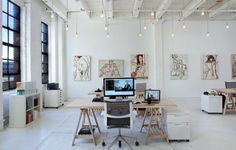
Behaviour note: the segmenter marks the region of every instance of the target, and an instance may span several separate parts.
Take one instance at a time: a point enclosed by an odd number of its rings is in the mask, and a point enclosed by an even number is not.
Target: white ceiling
[[[64,10],[60,10],[65,12],[67,7],[67,1],[68,1],[68,5],[69,13],[73,13],[77,12],[86,13],[88,17],[92,19],[95,18],[99,18],[101,13],[104,12],[105,16],[104,18],[108,20],[125,19],[167,19],[190,20],[204,20],[208,18],[212,20],[235,20],[236,18],[235,11],[236,13],[236,0],[58,0],[53,0],[53,3],[60,3],[64,6]],[[201,12],[204,10],[206,12],[206,16],[201,16]],[[155,11],[155,15],[151,16],[151,11]],[[45,0],[50,2],[51,0]]]

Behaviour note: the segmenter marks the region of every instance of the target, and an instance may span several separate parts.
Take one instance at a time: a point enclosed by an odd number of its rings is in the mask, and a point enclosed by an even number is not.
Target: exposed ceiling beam
[[[236,0],[230,0],[224,3],[218,8],[217,9],[217,10],[210,13],[209,12],[209,17],[212,18],[217,15],[217,14],[221,12],[220,10],[223,10],[230,7],[231,5],[232,7],[232,4],[236,3]]]
[[[156,12],[156,18],[159,19],[160,19],[169,7],[171,5],[172,1],[173,0],[163,0],[159,7],[158,8]]]
[[[137,18],[139,15],[140,10],[143,2],[143,0],[135,0],[132,14],[133,16],[133,17]]]
[[[181,20],[183,20],[189,16],[194,12],[195,12],[196,9],[204,3],[207,1],[205,0],[195,0],[193,1],[192,1],[184,8],[183,13]]]
[[[106,15],[105,13],[106,20],[107,19],[113,19],[113,0],[104,0],[104,7]]]
[[[51,1],[47,0],[42,0],[42,2],[46,4],[47,8],[48,7],[59,16],[64,20],[67,21],[68,17],[67,19],[67,15],[65,11],[63,10],[67,10],[66,9],[63,4],[59,1],[54,0],[52,4],[52,1],[50,0]]]
[[[79,0],[79,2],[80,2],[88,17],[91,18],[91,11],[88,4],[87,0]]]

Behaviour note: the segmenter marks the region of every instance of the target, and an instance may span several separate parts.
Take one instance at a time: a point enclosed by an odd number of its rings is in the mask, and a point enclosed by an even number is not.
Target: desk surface
[[[236,94],[236,88],[213,88],[215,89],[211,89],[219,93],[233,94]]]
[[[102,102],[93,102],[89,101],[91,102],[86,101],[88,102],[80,101],[71,101],[73,102],[69,102],[66,106],[67,108],[71,108],[88,109],[103,109],[104,107],[104,103]],[[160,103],[156,104],[151,104],[143,103],[137,104],[133,104],[133,108],[174,108],[178,106],[173,102],[168,100],[162,100]]]

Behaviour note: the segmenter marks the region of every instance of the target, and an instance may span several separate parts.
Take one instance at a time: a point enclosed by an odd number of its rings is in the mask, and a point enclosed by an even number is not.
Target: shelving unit
[[[37,120],[40,114],[40,104],[41,106],[40,99],[40,93],[34,93],[36,94],[22,95],[12,95],[10,96],[9,107],[9,127],[25,127],[30,124]]]

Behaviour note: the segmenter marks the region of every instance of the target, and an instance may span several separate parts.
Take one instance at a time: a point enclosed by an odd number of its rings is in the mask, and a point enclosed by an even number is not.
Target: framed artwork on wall
[[[110,59],[112,60],[99,60],[99,67],[98,65],[99,70],[98,75],[99,73],[99,77],[123,77],[124,67],[124,60],[116,60]]]
[[[231,67],[232,69],[231,68],[232,79],[236,79],[236,54],[231,54]]]
[[[186,80],[188,77],[188,59],[187,55],[181,54],[171,54],[170,63],[170,76],[171,80]]]
[[[74,80],[79,81],[86,81],[91,80],[91,60],[90,56],[74,56],[73,64],[74,68],[73,77],[74,75]]]
[[[135,55],[131,55],[131,77],[133,77],[139,79],[148,79],[149,72],[148,68],[149,70],[148,61],[148,55],[142,54],[133,54]]]
[[[218,55],[215,55],[210,54],[206,55],[202,55],[201,58],[202,74],[202,79],[205,80],[215,80],[219,79],[219,74],[218,59]]]

